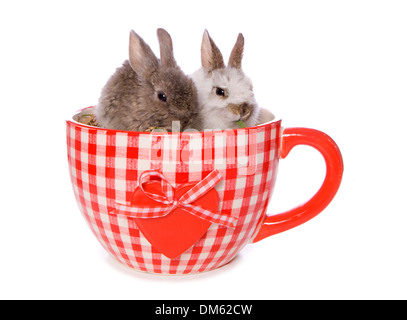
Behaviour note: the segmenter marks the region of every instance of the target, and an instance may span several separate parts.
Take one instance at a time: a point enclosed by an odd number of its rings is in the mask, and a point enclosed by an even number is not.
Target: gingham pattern
[[[220,214],[203,209],[202,207],[191,204],[214,187],[222,178],[217,170],[212,171],[204,179],[200,181],[178,199],[174,198],[174,189],[171,185],[160,172],[149,170],[141,174],[139,180],[139,186],[146,196],[159,203],[167,206],[165,207],[142,207],[136,204],[132,205],[131,203],[123,204],[117,203],[116,208],[110,214],[123,215],[127,217],[146,219],[163,217],[169,214],[174,210],[179,207],[200,218],[223,226],[235,228],[238,218]],[[162,192],[165,196],[148,192],[144,190],[143,186],[145,181],[154,176],[161,179]]]
[[[281,122],[279,121],[254,128],[209,132],[177,133],[172,134],[129,132],[101,129],[79,124],[73,121],[67,121],[67,142],[69,169],[74,192],[80,209],[90,228],[104,248],[120,262],[132,268],[152,273],[171,274],[184,274],[208,271],[224,265],[234,258],[241,249],[254,238],[259,226],[265,218],[265,211],[275,182],[280,140]],[[235,228],[228,228],[218,224],[212,224],[203,237],[176,259],[169,259],[153,248],[137,227],[134,218],[110,214],[116,207],[116,203],[128,203],[138,183],[139,176],[147,170],[154,170],[162,173],[173,186],[177,187],[185,183],[200,181],[215,169],[224,177],[215,187],[219,195],[219,214],[239,219]]]

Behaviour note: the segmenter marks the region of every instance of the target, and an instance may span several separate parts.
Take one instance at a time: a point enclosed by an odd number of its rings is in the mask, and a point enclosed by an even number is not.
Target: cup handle
[[[308,221],[320,213],[331,201],[334,197],[340,185],[343,173],[343,162],[340,150],[336,144],[329,136],[322,132],[317,130],[306,128],[288,128],[283,131],[280,152],[280,156],[284,159],[295,145],[308,145],[318,150],[324,158],[326,165],[326,173],[324,181],[321,187],[313,197],[305,203],[286,212],[266,217],[261,226],[259,231],[253,241],[256,242],[275,234],[288,230]]]

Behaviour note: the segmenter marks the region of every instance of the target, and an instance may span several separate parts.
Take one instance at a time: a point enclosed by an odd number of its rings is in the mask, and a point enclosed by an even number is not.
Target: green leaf
[[[238,122],[237,120],[237,124],[241,127],[239,128],[245,128],[245,127],[244,123],[240,120]]]

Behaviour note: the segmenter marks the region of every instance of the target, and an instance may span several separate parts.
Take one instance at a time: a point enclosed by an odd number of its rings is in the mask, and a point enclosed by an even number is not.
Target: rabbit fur
[[[142,38],[133,31],[130,32],[129,51],[129,58],[116,71],[107,82],[102,91],[95,112],[99,125],[105,128],[134,131],[145,131],[152,127],[164,128],[169,131],[173,130],[174,121],[178,121],[182,131],[188,128],[201,129],[200,115],[198,111],[197,94],[193,81],[181,71],[174,58],[172,40],[169,34],[163,29],[158,29],[157,33],[160,49],[160,60],[158,60],[149,46]]]
[[[253,92],[253,86],[250,78],[246,76],[242,70],[241,65],[244,47],[244,36],[240,33],[232,50],[227,66],[225,66],[222,54],[209,34],[205,29],[203,36],[201,47],[201,60],[202,68],[191,75],[197,89],[199,106],[202,117],[202,125],[204,129],[222,130],[240,128],[238,121],[242,121],[245,127],[251,127],[274,119],[274,115],[267,110],[259,108]]]

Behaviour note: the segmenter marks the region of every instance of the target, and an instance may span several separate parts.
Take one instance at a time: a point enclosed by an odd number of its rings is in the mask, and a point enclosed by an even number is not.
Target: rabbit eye
[[[166,102],[167,101],[167,97],[165,93],[160,91],[160,92],[157,93],[157,95],[158,99],[162,101],[162,102]]]
[[[225,90],[221,88],[217,87],[216,90],[216,94],[219,96],[225,97]]]

